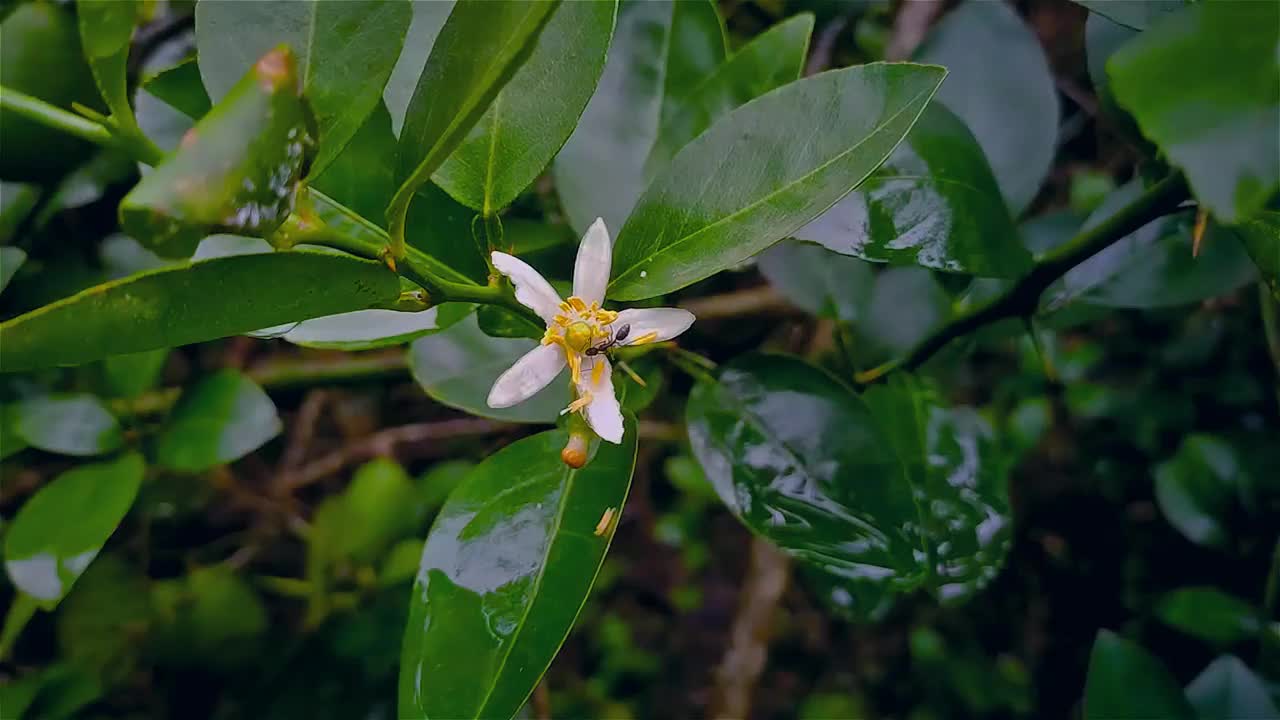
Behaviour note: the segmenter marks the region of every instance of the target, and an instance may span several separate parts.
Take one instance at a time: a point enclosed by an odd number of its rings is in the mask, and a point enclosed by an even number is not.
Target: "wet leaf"
[[[569,400],[567,371],[530,399],[513,407],[497,409],[488,407],[486,400],[494,381],[519,358],[538,345],[531,339],[495,338],[485,334],[474,317],[469,317],[445,331],[415,341],[409,351],[410,366],[415,379],[427,394],[440,403],[480,416],[516,422],[554,423]]]
[[[530,56],[540,35],[559,6],[559,0],[531,3],[514,0],[457,0],[435,41],[406,112],[400,136],[397,176],[401,184],[386,213],[392,226],[402,221],[415,193],[462,143],[501,90]]]
[[[775,289],[796,306],[812,314],[851,323],[863,318],[867,312],[875,277],[872,267],[864,261],[838,254],[816,244],[788,240],[777,244],[759,257],[758,266],[761,273]]]
[[[294,207],[296,183],[307,171],[314,142],[313,118],[300,95],[301,82],[294,57],[285,47],[266,53],[240,81],[185,136],[178,150],[150,173],[122,201],[120,211],[122,229],[166,257],[189,257],[201,238],[217,230],[266,237],[280,225]]]
[[[571,226],[580,234],[598,217],[603,217],[609,229],[620,228],[647,184],[644,168],[663,122],[675,112],[676,105],[725,59],[725,43],[722,24],[713,2],[706,0],[681,1],[662,0],[655,2],[633,2],[622,5],[606,63],[597,88],[574,131],[555,160],[554,169],[557,189]]]
[[[737,359],[723,369],[717,382],[700,381],[690,396],[687,418],[692,449],[722,500],[746,526],[841,585],[848,604],[864,614],[887,596],[924,587],[945,600],[964,599],[995,577],[1010,543],[1004,460],[997,451],[989,430],[973,410],[945,408],[908,380],[874,388],[861,398],[820,370],[801,361],[783,356],[752,355]]]
[[[282,339],[297,345],[314,348],[353,351],[367,350],[406,344],[418,338],[447,329],[474,311],[474,306],[463,303],[447,303],[421,312],[406,312],[387,310],[366,310],[303,321],[284,334]]]
[[[1223,655],[1216,659],[1187,686],[1185,694],[1200,718],[1271,718],[1280,717],[1280,709],[1270,696],[1265,682],[1234,655]]]
[[[729,113],[687,146],[645,192],[617,237],[609,295],[620,300],[642,299],[676,290],[745,260],[799,229],[865,180],[887,158],[910,129],[946,74],[942,68],[901,63],[868,65],[827,72],[786,85]],[[744,136],[751,137],[757,149],[749,154],[736,151]],[[808,142],[796,142],[797,128],[804,128]]]
[[[1105,629],[1099,631],[1091,653],[1084,696],[1084,719],[1089,720],[1112,720],[1118,718],[1157,717],[1171,720],[1195,718],[1195,714],[1174,679],[1162,663],[1136,644]]]
[[[1022,244],[982,150],[963,122],[939,103],[927,107],[904,140],[882,166],[858,188],[818,218],[795,233],[796,238],[820,243],[831,250],[868,260],[990,277],[1017,277],[1030,266],[1031,257]]]
[[[118,422],[97,397],[87,394],[43,395],[24,399],[13,406],[14,432],[31,446],[50,452],[78,456],[92,456],[111,452],[123,444],[123,434]]]
[[[412,596],[400,672],[399,714],[427,718],[509,718],[518,712],[559,649],[586,600],[613,536],[614,524],[597,534],[598,521],[608,511],[622,513],[635,463],[636,423],[628,418],[622,445],[594,442],[589,462],[582,470],[571,470],[559,458],[568,436],[564,430],[554,430],[517,441],[481,463],[450,496],[429,534]]]
[[[539,37],[533,51],[464,140],[433,175],[434,182],[460,202],[488,216],[509,205],[543,171],[573,131],[601,76],[617,12],[617,0],[599,0],[592,2],[568,2],[555,13]]]
[[[252,2],[206,2],[195,5],[196,41],[203,81],[215,102],[228,94],[239,79],[263,55],[283,43],[288,45],[298,58],[298,75],[302,80],[302,92],[314,111],[319,138],[314,171],[320,173],[339,155],[375,109],[400,54],[413,15],[410,3],[405,0],[364,0],[360,2],[321,0],[256,0]]]
[[[400,280],[380,263],[325,253],[295,251],[233,256],[176,265],[105,283],[0,324],[0,342],[5,350],[3,372],[88,362],[110,355],[177,346],[240,334],[284,323],[387,305],[399,298]]]
[[[183,393],[157,440],[155,459],[158,464],[169,469],[185,472],[199,472],[217,465],[234,461],[260,447],[280,432],[282,425],[273,402],[257,384],[237,371],[227,369],[211,374]]]
[[[88,567],[130,508],[143,478],[145,466],[142,457],[133,452],[111,461],[81,465],[63,473],[42,488],[22,505],[6,532],[4,554],[6,571],[16,587],[39,601],[44,608],[53,609]]]
[[[1118,103],[1132,113],[1144,135],[1158,146],[1174,165],[1182,169],[1195,196],[1220,220],[1229,224],[1247,219],[1262,209],[1280,185],[1280,61],[1275,53],[1280,40],[1280,3],[1193,3],[1181,11],[1158,18],[1147,31],[1117,51],[1107,63],[1110,86]]]
[[[1018,216],[1035,197],[1051,166],[1057,146],[1059,104],[1053,77],[1040,42],[1011,6],[1005,3],[969,0],[947,14],[933,28],[916,55],[918,61],[944,65],[950,72],[936,99],[963,120],[983,150],[1009,208]]]

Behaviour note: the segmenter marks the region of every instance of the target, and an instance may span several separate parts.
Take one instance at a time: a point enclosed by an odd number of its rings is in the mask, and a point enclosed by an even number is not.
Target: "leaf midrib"
[[[877,136],[924,95],[932,96],[941,84],[941,79],[932,88],[920,91],[881,124],[862,139],[849,148],[805,174],[763,196],[759,199],[703,227],[697,231],[676,240],[655,250],[648,255],[634,262],[610,283],[610,287],[614,287],[621,280],[637,272],[638,268],[652,259],[738,218],[767,203],[780,194],[790,191],[793,187],[807,181],[843,159],[869,141]],[[866,173],[849,189],[851,193],[881,165],[877,162],[877,166]],[[885,159],[893,152],[891,148]]]

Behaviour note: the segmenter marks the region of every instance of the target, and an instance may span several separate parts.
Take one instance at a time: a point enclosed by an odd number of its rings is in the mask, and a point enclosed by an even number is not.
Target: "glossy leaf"
[[[85,394],[69,395],[43,395],[25,399],[13,406],[14,432],[31,446],[50,452],[78,456],[92,456],[110,452],[122,446],[123,436],[119,423],[96,396]]]
[[[1233,229],[1243,242],[1246,250],[1258,269],[1260,277],[1270,288],[1275,297],[1280,298],[1280,211],[1264,210],[1251,219]]]
[[[157,440],[155,459],[158,464],[169,469],[184,472],[198,472],[236,460],[258,448],[281,432],[282,425],[273,402],[257,384],[235,370],[222,370],[208,376],[183,393]]]
[[[1156,219],[1073,268],[1063,278],[1060,289],[1048,293],[1053,308],[1075,301],[1110,307],[1153,308],[1188,304],[1231,292],[1254,279],[1256,271],[1235,235],[1212,222],[1204,237],[1199,256],[1192,256],[1192,227],[1195,219],[1190,212]],[[1133,182],[1113,193],[1085,223],[1084,230],[1094,227],[1142,193],[1141,183]]]
[[[626,2],[620,10],[607,62],[598,85],[575,130],[558,155],[554,168],[557,189],[570,224],[580,235],[598,217],[603,217],[609,228],[620,228],[646,186],[645,165],[664,121],[675,113],[677,104],[725,59],[725,44],[722,25],[713,2],[706,0],[680,1]]]
[[[1195,716],[1182,691],[1162,663],[1137,644],[1105,629],[1099,631],[1091,653],[1084,696],[1084,719],[1089,720],[1113,720],[1117,718],[1156,717],[1172,720],[1184,719],[1189,720]]]
[[[597,530],[605,512],[622,513],[636,459],[636,423],[628,419],[622,445],[594,442],[588,463],[581,471],[568,468],[559,458],[568,433],[557,429],[517,441],[481,463],[450,496],[429,534],[412,596],[400,671],[399,714],[407,718],[507,718],[517,714],[567,636],[590,591],[613,536],[616,522]]]
[[[715,120],[752,99],[798,79],[803,69],[814,24],[814,17],[808,13],[801,13],[778,24],[754,38],[703,79],[686,97],[671,105],[675,110],[666,113],[657,138],[645,164],[645,180],[650,179],[667,166],[681,148],[712,125]]]
[[[1182,169],[1195,196],[1221,220],[1229,224],[1247,219],[1260,210],[1280,186],[1280,60],[1275,53],[1280,40],[1280,4],[1270,2],[1246,3],[1197,2],[1154,23],[1146,32],[1119,50],[1106,64],[1116,101],[1132,113],[1145,136],[1155,142],[1172,163]]]
[[[758,266],[761,273],[787,300],[809,313],[851,323],[863,318],[867,312],[875,277],[872,267],[864,261],[838,254],[816,244],[788,240],[777,244],[759,257]]]
[[[6,246],[0,248],[0,292],[5,288],[21,266],[26,261],[26,253],[19,248]]]
[[[862,185],[822,215],[795,233],[796,238],[817,242],[834,251],[864,259],[981,276],[1015,277],[1030,266],[1030,257],[1020,240],[982,150],[963,122],[939,103],[932,103],[886,162]]]
[[[130,47],[139,7],[136,0],[78,0],[76,8],[82,46],[91,71],[102,95],[117,122],[131,122],[132,112],[129,105],[126,73]]]
[[[731,112],[683,149],[645,192],[616,239],[610,296],[623,300],[641,299],[673,291],[745,260],[799,229],[865,180],[885,160],[910,129],[946,74],[941,67],[882,63],[831,71],[786,85]],[[753,138],[753,152],[739,152],[743,136]],[[806,142],[796,142],[797,128],[805,128]]]
[[[1235,655],[1223,655],[1216,659],[1186,687],[1186,697],[1202,719],[1233,718],[1280,718],[1280,708],[1270,696],[1266,682],[1252,671]]]
[[[138,491],[145,469],[142,457],[134,452],[107,462],[81,465],[63,473],[42,488],[22,505],[6,532],[4,554],[6,571],[16,587],[39,601],[48,610],[56,605],[90,564],[128,511]]]
[[[617,0],[565,3],[548,22],[529,58],[516,72],[469,134],[432,176],[435,182],[458,201],[488,216],[509,205],[544,170],[573,131],[596,86],[603,69],[617,13]]]
[[[282,339],[297,345],[314,348],[352,351],[367,350],[405,344],[420,337],[446,329],[472,312],[473,306],[461,303],[447,303],[419,312],[406,312],[387,310],[366,310],[303,321],[284,334]]]
[[[1244,472],[1233,449],[1215,437],[1194,435],[1184,440],[1176,455],[1155,468],[1155,491],[1157,503],[1166,519],[1188,539],[1197,544],[1219,547],[1225,546],[1229,538],[1227,529],[1231,511],[1235,505]]]
[[[400,296],[400,279],[379,263],[326,253],[295,251],[235,256],[175,265],[103,284],[0,324],[0,345],[4,346],[3,372],[88,362],[110,355],[178,346],[243,333],[288,322],[389,305]]]
[[[263,237],[275,230],[293,209],[297,181],[305,174],[313,147],[312,118],[300,95],[301,78],[293,56],[286,48],[278,48],[263,56],[235,87],[186,134],[178,151],[151,172],[121,201],[121,228],[163,256],[188,258],[202,237],[219,230]]]
[[[397,178],[401,184],[388,209],[387,215],[392,226],[402,221],[415,193],[462,143],[501,90],[530,56],[540,35],[559,6],[559,0],[531,3],[514,0],[457,0],[435,41],[406,112],[399,140]]]
[[[933,28],[916,55],[916,60],[943,65],[951,73],[936,98],[967,125],[985,153],[1008,207],[1017,215],[1034,199],[1052,164],[1057,145],[1059,106],[1054,80],[1039,41],[1010,4],[969,0],[947,14]]]
[[[1108,18],[1112,21],[1136,30],[1143,30],[1165,15],[1178,10],[1185,5],[1185,0],[1074,0],[1079,4],[1098,14]]]
[[[440,403],[475,415],[516,422],[554,423],[569,400],[567,371],[530,399],[513,407],[496,409],[488,407],[486,400],[494,381],[519,358],[538,345],[531,339],[495,338],[485,334],[474,317],[469,317],[443,332],[415,341],[410,348],[409,361],[414,378],[427,394]]]
[[[405,0],[364,0],[360,2],[324,0],[256,0],[252,2],[202,2],[195,5],[196,41],[203,83],[215,101],[224,97],[259,57],[283,43],[288,45],[298,57],[298,74],[302,81],[302,91],[315,113],[319,145],[314,168],[318,174],[337,157],[375,109],[400,54],[413,15],[410,3]]]
[[[868,310],[855,328],[859,336],[867,340],[871,347],[892,356],[898,356],[908,351],[934,329],[952,316],[952,305],[950,297],[930,272],[921,268],[902,267],[886,269],[876,274]]]
[[[1155,613],[1163,622],[1184,632],[1219,646],[1229,646],[1254,636],[1261,630],[1263,621],[1259,611],[1248,603],[1233,596],[1211,587],[1193,587],[1180,589],[1162,596],[1156,607]]]
[[[973,411],[941,409],[917,388],[899,384],[877,388],[860,398],[819,369],[787,356],[744,356],[724,367],[717,382],[700,381],[690,396],[687,418],[692,449],[720,497],[747,527],[806,563],[858,591],[870,606],[875,598],[927,586],[945,600],[963,599],[995,576],[1010,541],[1003,462],[996,453],[988,430]]]

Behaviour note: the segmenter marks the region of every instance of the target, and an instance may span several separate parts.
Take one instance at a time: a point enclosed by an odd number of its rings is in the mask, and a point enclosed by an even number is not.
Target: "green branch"
[[[897,370],[914,370],[952,341],[999,320],[1018,317],[1030,317],[1038,307],[1041,294],[1053,283],[1073,268],[1155,219],[1173,211],[1190,195],[1182,175],[1174,175],[1155,184],[1142,195],[1107,219],[1038,259],[1029,272],[1002,294],[948,322],[921,341],[905,356],[856,375],[855,380],[861,384],[872,383]]]

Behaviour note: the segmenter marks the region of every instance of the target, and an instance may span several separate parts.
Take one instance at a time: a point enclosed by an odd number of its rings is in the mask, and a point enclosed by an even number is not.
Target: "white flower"
[[[608,348],[664,341],[676,337],[690,327],[695,318],[689,311],[673,308],[606,310],[601,307],[610,275],[612,250],[611,239],[602,219],[596,219],[581,241],[575,265],[573,295],[564,301],[537,271],[514,256],[499,252],[492,252],[493,266],[513,282],[516,299],[540,316],[547,328],[540,346],[527,353],[497,379],[486,401],[491,408],[508,407],[528,399],[551,382],[568,364],[576,398],[563,412],[581,412],[591,429],[606,442],[621,443],[624,424],[613,386],[612,369],[606,353]]]

